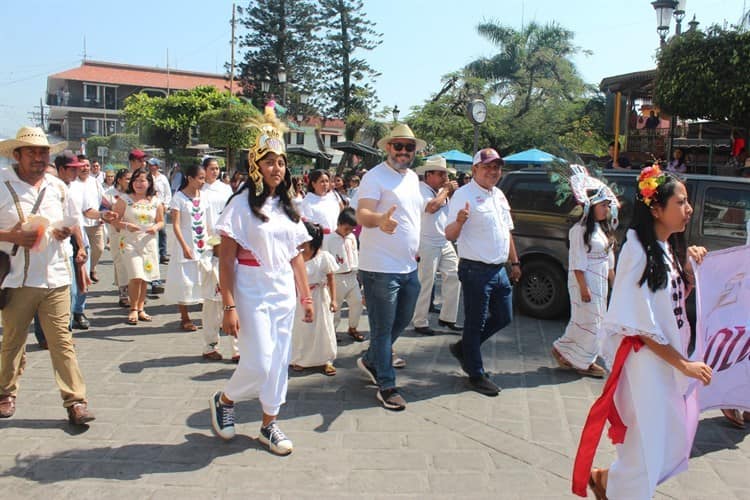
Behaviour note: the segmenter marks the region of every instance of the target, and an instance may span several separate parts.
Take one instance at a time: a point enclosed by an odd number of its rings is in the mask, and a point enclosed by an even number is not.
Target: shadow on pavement
[[[189,472],[198,470],[208,466],[216,458],[244,452],[249,449],[266,449],[260,443],[249,437],[238,434],[233,441],[217,443],[217,437],[194,433],[185,435],[186,441],[175,445],[148,443],[131,444],[119,447],[101,447],[84,450],[78,449],[54,453],[49,456],[39,455],[28,455],[15,458],[15,465],[0,473],[0,477],[14,476],[45,484],[88,478],[112,480],[134,480],[150,474]],[[102,463],[96,458],[107,457],[115,460]]]
[[[730,449],[738,449],[737,445],[747,439],[750,434],[749,429],[740,429],[733,427],[723,416],[700,419],[691,455],[691,458],[699,457],[705,455],[715,452]]]
[[[89,430],[89,425],[76,426],[72,425],[68,422],[65,410],[61,408],[61,419],[20,419],[14,418],[0,421],[0,429],[8,429],[12,428],[25,429],[59,429],[67,434],[71,436],[77,436],[83,434]]]

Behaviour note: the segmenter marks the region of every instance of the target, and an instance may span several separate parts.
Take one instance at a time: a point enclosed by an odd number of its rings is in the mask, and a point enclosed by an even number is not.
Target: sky
[[[656,30],[656,16],[649,0],[466,0],[365,0],[365,12],[383,35],[383,43],[375,49],[362,54],[381,75],[374,84],[382,106],[398,105],[404,117],[413,106],[420,105],[441,87],[441,76],[459,69],[475,59],[494,55],[493,45],[476,34],[476,24],[489,20],[518,29],[532,21],[544,24],[554,21],[575,33],[575,44],[593,54],[575,56],[574,61],[584,81],[597,85],[603,77],[654,68],[659,39]],[[179,69],[221,73],[230,56],[230,38],[231,0],[129,0],[125,2],[70,0],[61,3],[50,0],[26,0],[22,2],[0,0],[0,137],[14,136],[18,128],[31,123],[30,112],[39,110],[39,100],[45,95],[47,75],[80,66],[85,51],[87,59],[149,66],[167,66]],[[703,27],[716,23],[737,23],[741,17],[747,0],[687,0],[685,26],[694,14]],[[237,3],[246,8],[247,1]]]

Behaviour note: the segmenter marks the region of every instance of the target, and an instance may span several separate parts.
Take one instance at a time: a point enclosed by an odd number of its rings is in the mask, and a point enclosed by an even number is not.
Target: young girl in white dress
[[[304,322],[304,310],[299,306],[295,314],[291,363],[292,369],[299,371],[309,367],[323,366],[323,373],[329,376],[336,375],[336,370],[333,364],[337,353],[337,347],[334,323],[334,314],[336,310],[336,292],[334,273],[338,268],[333,256],[321,248],[323,243],[323,231],[319,225],[305,222],[305,226],[312,239],[301,246],[302,254],[305,264],[314,307],[315,320],[311,323]]]
[[[611,224],[610,213],[611,200],[605,197],[596,198],[592,197],[590,209],[569,230],[569,244],[568,286],[571,305],[571,317],[564,334],[553,343],[552,353],[561,368],[575,370],[580,374],[600,378],[604,377],[606,370],[595,362],[599,352],[599,343],[598,336],[606,309],[609,284],[614,280],[614,231]]]
[[[323,228],[324,234],[329,234],[335,230],[337,226],[338,216],[343,207],[335,193],[330,190],[331,185],[329,175],[327,171],[321,169],[317,169],[309,173],[308,182],[308,191],[304,198],[300,204],[300,213],[305,221],[318,224]]]
[[[686,253],[700,264],[707,250],[701,247],[685,248],[684,231],[692,212],[685,185],[675,177],[654,166],[644,169],[640,174],[632,224],[619,257],[611,301],[603,323],[602,355],[612,371],[601,396],[593,405],[583,430],[573,473],[573,493],[585,497],[587,484],[598,498],[647,500],[652,498],[658,484],[686,469],[698,420],[697,398],[691,378],[706,384],[711,383],[712,369],[701,361],[692,359],[688,349],[691,334],[685,310],[685,298],[692,288],[693,274]],[[609,436],[616,445],[617,458],[609,469],[590,469],[606,419],[610,421]]]
[[[139,168],[132,173],[127,192],[115,202],[114,211],[119,215],[115,225],[123,237],[122,260],[128,279],[128,291],[130,307],[127,323],[133,325],[140,321],[152,322],[152,317],[144,312],[147,284],[160,278],[157,234],[164,224],[164,209],[156,194],[153,177],[147,169]]]
[[[214,256],[209,239],[215,235],[214,221],[209,198],[201,189],[205,181],[205,169],[199,165],[192,165],[185,168],[181,189],[173,196],[169,207],[176,248],[168,265],[165,298],[169,302],[178,304],[181,317],[181,328],[185,331],[194,331],[198,329],[189,318],[188,305],[202,304],[202,359],[218,361],[223,359],[218,347],[222,315],[221,308],[221,297],[218,285],[218,258]],[[238,356],[235,346],[233,355]]]
[[[223,331],[238,338],[240,357],[238,366],[222,392],[215,392],[209,402],[212,427],[217,436],[227,440],[235,437],[234,400],[258,396],[263,413],[259,439],[271,452],[282,455],[290,454],[294,446],[277,425],[277,416],[286,397],[293,322],[297,301],[303,306],[305,322],[312,322],[314,317],[313,303],[307,280],[304,261],[298,249],[310,237],[292,203],[291,176],[287,166],[283,138],[284,126],[278,121],[269,105],[266,110],[265,123],[255,124],[261,129],[249,157],[248,179],[241,190],[230,199],[216,226],[221,235],[220,256],[220,279],[224,314]]]
[[[111,223],[110,237],[110,251],[113,263],[115,284],[118,288],[119,301],[118,304],[122,307],[129,307],[128,288],[128,278],[127,273],[123,264],[122,254],[125,244],[125,235],[118,230],[116,224]],[[128,169],[120,169],[115,175],[115,180],[113,185],[106,189],[103,196],[113,208],[118,200],[125,194],[132,175]]]

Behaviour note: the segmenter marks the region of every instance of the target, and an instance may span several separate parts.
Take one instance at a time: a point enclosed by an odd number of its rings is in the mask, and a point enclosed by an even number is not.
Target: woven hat
[[[423,175],[428,172],[433,171],[443,171],[448,173],[455,174],[456,170],[448,167],[445,158],[439,155],[437,155],[428,158],[422,166],[415,168],[415,172],[419,175]]]
[[[0,142],[0,156],[11,158],[13,157],[13,151],[22,147],[46,147],[50,148],[50,155],[63,150],[67,146],[67,142],[62,142],[51,145],[48,140],[46,133],[41,128],[35,127],[23,127],[17,131],[16,139],[10,139]]]
[[[419,151],[423,150],[427,145],[426,141],[416,138],[412,130],[408,125],[399,123],[391,130],[389,135],[379,140],[377,144],[378,148],[382,150],[386,150],[386,145],[395,139],[407,139],[414,140],[416,144],[416,150]]]

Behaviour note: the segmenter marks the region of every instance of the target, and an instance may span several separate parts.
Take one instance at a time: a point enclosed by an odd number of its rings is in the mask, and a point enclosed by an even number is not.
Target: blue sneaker
[[[273,421],[266,426],[260,429],[259,441],[265,445],[268,446],[270,451],[278,455],[287,455],[293,452],[293,444],[278,427],[276,421]]]
[[[222,393],[220,391],[213,394],[209,402],[209,407],[211,418],[211,422],[214,433],[221,438],[225,440],[230,440],[235,436],[234,417],[234,405],[223,404],[220,400]]]

